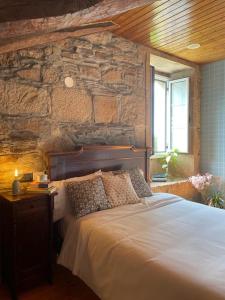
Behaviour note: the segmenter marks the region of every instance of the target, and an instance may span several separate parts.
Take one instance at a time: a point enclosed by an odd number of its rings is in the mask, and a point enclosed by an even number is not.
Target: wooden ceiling
[[[121,26],[113,32],[117,34],[129,39],[157,49],[187,60],[198,63],[207,63],[225,58],[225,0],[159,0],[147,6],[133,10],[115,17],[114,16],[113,21]],[[187,46],[193,43],[199,43],[201,47],[195,50],[188,50]]]

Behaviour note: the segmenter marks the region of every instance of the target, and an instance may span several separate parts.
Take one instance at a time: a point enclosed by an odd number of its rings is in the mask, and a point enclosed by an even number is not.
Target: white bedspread
[[[216,300],[225,299],[225,211],[190,202],[169,194],[158,194],[139,204],[124,206],[95,213],[76,220],[72,218],[69,224],[61,253],[58,262],[69,269],[89,285],[101,299],[108,300]]]

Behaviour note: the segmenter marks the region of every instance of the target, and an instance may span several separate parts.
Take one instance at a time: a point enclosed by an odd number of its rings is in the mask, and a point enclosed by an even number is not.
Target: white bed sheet
[[[156,194],[148,199],[143,199],[142,204],[129,205],[91,214],[76,220],[70,215],[62,250],[59,257],[58,263],[71,270],[73,274],[78,276],[89,285],[102,300],[178,300],[218,300],[225,299],[225,211],[197,204],[169,194]]]

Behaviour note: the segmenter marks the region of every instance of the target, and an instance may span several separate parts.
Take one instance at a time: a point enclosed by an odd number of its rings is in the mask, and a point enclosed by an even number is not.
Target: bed
[[[225,215],[224,211],[188,201],[170,194],[156,194],[151,197],[142,199],[141,203],[123,206],[93,213],[76,220],[72,215],[68,214],[64,219],[64,240],[58,263],[71,270],[73,274],[80,277],[101,299],[108,300],[147,300],[151,299],[158,300],[174,300],[178,299],[187,300],[216,300],[225,299]],[[144,149],[137,152],[133,149],[102,149],[97,150],[92,148],[83,156],[86,151],[82,150],[79,154],[71,153],[69,168],[70,175],[68,176],[65,161],[69,161],[67,155],[56,155],[50,158],[50,172],[55,180],[57,176],[61,179],[76,173],[82,174],[99,169],[99,165],[106,169],[126,167],[136,165],[143,169],[146,179],[147,175],[148,158],[149,151]],[[64,168],[62,173],[62,168],[56,169],[58,159]],[[100,156],[99,151],[106,154]]]

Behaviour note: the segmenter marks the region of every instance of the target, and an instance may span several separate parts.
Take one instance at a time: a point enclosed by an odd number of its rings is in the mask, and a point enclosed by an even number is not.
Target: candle
[[[18,177],[18,171],[19,170],[15,169],[15,177]]]

